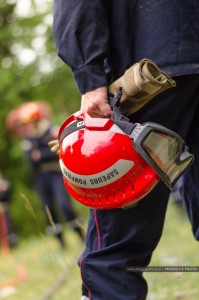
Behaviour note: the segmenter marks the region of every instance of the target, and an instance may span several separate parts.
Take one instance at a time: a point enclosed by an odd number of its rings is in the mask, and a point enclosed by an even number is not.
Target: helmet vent
[[[83,197],[79,195],[79,201],[82,202],[87,203],[88,202],[88,198],[87,197]]]

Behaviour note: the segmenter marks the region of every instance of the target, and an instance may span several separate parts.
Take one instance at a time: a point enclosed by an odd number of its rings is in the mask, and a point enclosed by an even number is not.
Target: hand
[[[112,113],[111,108],[108,103],[107,88],[108,87],[101,87],[87,93],[83,95],[82,94],[81,105],[81,111],[85,112],[91,116],[92,117],[111,117]]]
[[[34,161],[38,161],[41,157],[41,152],[37,149],[33,149],[31,152],[31,157]]]
[[[52,153],[59,155],[59,141],[57,140],[51,140],[53,141],[49,141],[48,146],[49,146]]]

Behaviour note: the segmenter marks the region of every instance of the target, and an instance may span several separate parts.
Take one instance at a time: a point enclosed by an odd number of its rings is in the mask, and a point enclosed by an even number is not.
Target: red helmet
[[[65,185],[69,193],[78,201],[86,206],[107,209],[121,207],[132,204],[142,198],[153,189],[160,179],[157,173],[135,150],[132,143],[132,138],[121,129],[112,119],[92,118],[84,112],[77,112],[66,120],[61,127],[59,132],[60,150],[60,165],[63,175]]]
[[[48,104],[42,101],[29,101],[24,103],[18,107],[18,115],[19,123],[24,124],[34,121],[37,121],[43,118],[49,119],[51,116],[51,112],[50,108]]]
[[[82,112],[77,112],[66,120],[61,127],[59,132],[60,152],[60,166],[63,174],[65,186],[70,194],[78,201],[86,206],[104,209],[117,208],[131,205],[141,199],[153,189],[160,179],[171,189],[184,171],[193,163],[194,155],[188,152],[188,148],[178,134],[156,123],[132,124],[122,113],[119,105],[122,92],[119,88],[117,97],[109,96],[109,102],[113,110],[113,115],[111,119],[93,118]]]
[[[6,118],[6,125],[7,129],[11,131],[13,133],[18,136],[19,134],[18,135],[18,130],[17,130],[19,125],[18,116],[18,111],[16,107],[15,109],[14,109],[8,113],[7,117]]]
[[[19,106],[10,111],[6,119],[6,125],[9,130],[18,136],[21,137],[21,131],[20,126],[23,125],[36,121],[38,121],[42,119],[50,119],[52,115],[52,112],[49,105],[44,101],[37,100],[35,101],[30,101],[23,103]]]

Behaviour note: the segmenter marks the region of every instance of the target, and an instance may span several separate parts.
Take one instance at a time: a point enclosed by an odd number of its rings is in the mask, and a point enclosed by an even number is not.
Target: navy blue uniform
[[[77,220],[77,216],[73,208],[71,203],[70,198],[64,186],[62,174],[59,167],[58,156],[52,153],[48,145],[49,141],[55,138],[52,127],[49,127],[46,131],[39,136],[31,137],[26,139],[23,143],[25,152],[28,160],[34,172],[36,188],[41,198],[43,206],[45,213],[47,207],[49,211],[55,226],[50,227],[51,223],[48,214],[46,214],[46,218],[49,225],[48,229],[59,238],[63,246],[64,243],[62,235],[62,229],[61,222],[62,216],[66,221],[70,222],[71,226],[74,228],[83,240],[83,234],[76,222]],[[33,151],[39,151],[40,155],[39,159],[34,159]]]
[[[197,155],[194,164],[189,168],[184,177],[183,192],[195,238],[199,240],[199,200],[198,196],[199,166],[199,134],[198,129],[199,113],[199,0],[157,0],[149,1],[139,0],[135,1],[103,0],[88,1],[78,0],[69,1],[65,0],[54,0],[54,33],[58,54],[71,68],[78,87],[82,94],[102,86],[106,86],[122,75],[128,67],[146,57],[152,60],[164,71],[170,75],[176,80],[177,86],[154,99],[140,110],[130,117],[132,122],[157,122],[179,133],[190,147],[190,151]],[[108,299],[121,300],[142,300],[146,298],[147,292],[147,284],[141,273],[126,272],[126,266],[147,266],[158,243],[162,233],[169,192],[163,183],[159,183],[151,193],[138,203],[137,207],[127,210],[117,209],[109,211],[91,210],[88,228],[86,248],[80,260],[81,272],[84,285],[83,293],[93,300],[104,300]]]

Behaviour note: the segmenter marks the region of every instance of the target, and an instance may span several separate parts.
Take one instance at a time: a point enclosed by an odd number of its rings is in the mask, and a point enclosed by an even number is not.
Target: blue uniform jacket
[[[48,170],[53,170],[54,167],[55,170],[55,171],[59,170],[60,171],[58,168],[59,164],[58,163],[58,156],[52,153],[48,144],[49,141],[55,138],[53,133],[52,132],[52,127],[49,127],[41,136],[29,138],[25,139],[22,144],[22,147],[26,155],[28,161],[34,171],[41,171],[43,165],[50,165],[50,163],[56,163],[52,165],[53,168],[52,168]],[[36,160],[33,159],[32,154],[33,150],[38,150],[40,153],[40,158]]]
[[[93,1],[75,0],[54,0],[54,35],[58,53],[61,58],[71,67],[78,87],[82,94],[97,87],[104,86],[113,81],[123,74],[126,69],[136,62],[146,57],[156,62],[159,67],[170,75],[175,76],[199,73],[199,0],[153,0],[149,1],[141,0],[97,0]]]

